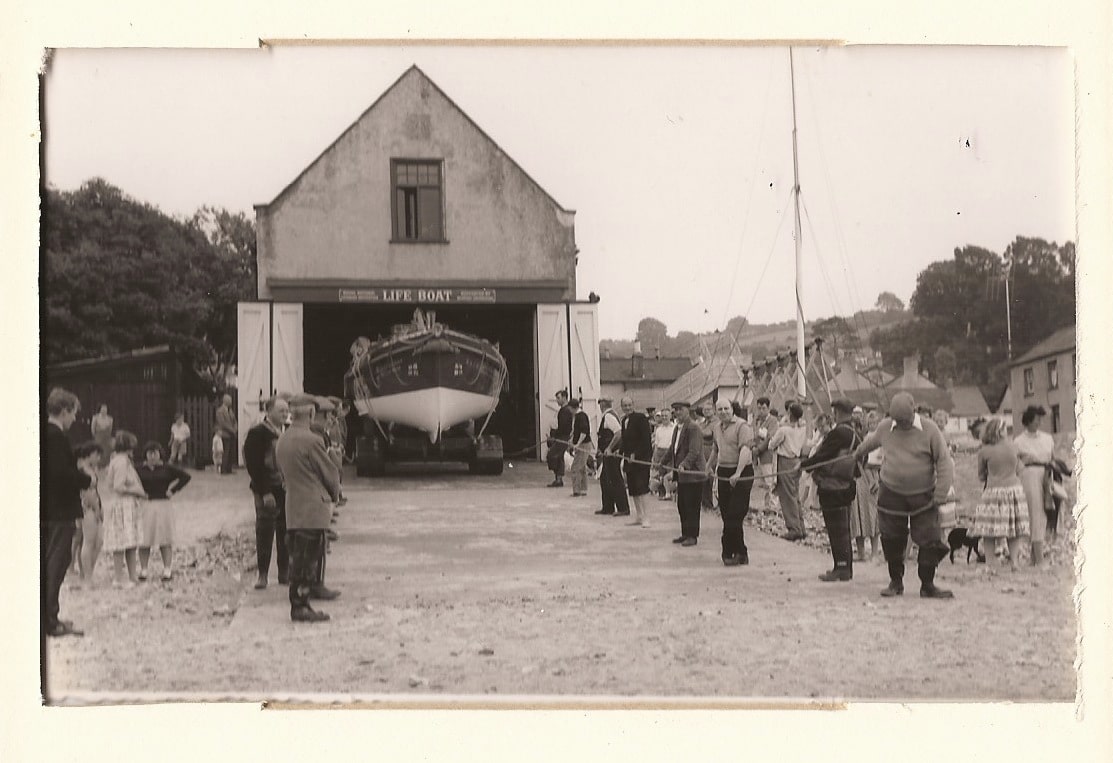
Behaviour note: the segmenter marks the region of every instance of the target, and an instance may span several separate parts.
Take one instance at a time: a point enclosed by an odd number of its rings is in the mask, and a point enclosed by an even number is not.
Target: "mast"
[[[790,45],[789,53],[793,124],[792,131],[793,163],[794,174],[793,197],[795,215],[794,220],[795,264],[795,292],[797,316],[796,336],[797,342],[797,394],[802,400],[806,399],[804,321],[802,306],[802,238],[799,195],[800,191],[798,168],[796,102],[793,51]]]

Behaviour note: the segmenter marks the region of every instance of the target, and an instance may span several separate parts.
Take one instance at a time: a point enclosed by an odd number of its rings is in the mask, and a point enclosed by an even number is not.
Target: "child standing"
[[[100,445],[93,440],[78,446],[75,450],[78,468],[91,477],[91,485],[82,490],[80,495],[83,511],[83,517],[81,521],[82,540],[78,558],[78,571],[82,581],[92,581],[94,571],[103,543],[101,528],[103,521],[103,510],[98,488],[98,469],[104,455]]]

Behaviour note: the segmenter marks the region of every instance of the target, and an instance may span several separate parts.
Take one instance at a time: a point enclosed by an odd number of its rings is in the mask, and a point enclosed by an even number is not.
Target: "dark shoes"
[[[902,583],[890,582],[887,588],[882,590],[879,594],[883,597],[891,597],[903,595],[904,591],[904,587]]]
[[[254,590],[262,590],[267,588],[268,584],[268,580],[267,576],[260,575],[257,580],[254,586]]]
[[[783,534],[782,533],[781,538],[787,541],[795,541],[802,540],[806,538],[806,533],[795,533],[787,532]]]
[[[554,479],[554,481],[548,484],[546,487],[553,488],[559,487],[563,487],[564,482],[560,479]]]
[[[952,591],[931,585],[932,586],[922,586],[920,592],[921,599],[922,598],[953,599],[954,595]]]
[[[593,513],[597,515],[613,515],[615,512],[612,510],[601,509]]]
[[[84,636],[84,632],[74,626],[72,622],[68,621],[59,621],[56,625],[46,630],[46,635],[50,637],[62,637],[71,635],[77,637]]]
[[[277,579],[279,585],[289,585],[289,578],[288,573],[284,573],[280,572]]]
[[[617,511],[619,512],[615,512],[615,516],[630,516],[631,511]]]
[[[730,557],[725,557],[722,559],[724,566],[739,566],[742,564],[741,557],[735,556]]]
[[[573,497],[583,497],[587,496],[587,492],[575,492],[575,491],[570,495]]]
[[[326,588],[324,585],[312,587],[309,594],[309,599],[320,600],[336,600],[341,594],[341,592],[336,590]]]
[[[327,529],[326,532],[327,539],[330,541],[338,541],[340,536],[337,532],[331,529]]]
[[[852,570],[844,568],[835,568],[818,576],[818,579],[824,582],[846,582],[852,580]]]
[[[683,547],[689,547],[697,545],[698,539],[693,537],[688,537],[683,539],[679,544]]]
[[[673,544],[674,543],[682,543],[688,539],[684,536],[682,535],[672,539]]]
[[[327,613],[321,612],[308,607],[291,609],[291,620],[294,622],[305,622],[312,623],[328,621],[330,618]]]

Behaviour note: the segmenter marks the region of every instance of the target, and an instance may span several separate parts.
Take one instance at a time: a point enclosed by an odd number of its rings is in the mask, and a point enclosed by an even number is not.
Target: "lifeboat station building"
[[[486,432],[502,436],[504,453],[540,458],[542,441],[555,418],[554,394],[562,388],[583,399],[589,415],[598,416],[599,368],[597,305],[576,300],[575,213],[556,201],[426,75],[414,65],[269,203],[256,205],[258,300],[238,305],[238,382],[240,447],[248,429],[261,419],[262,401],[277,391],[341,396],[353,340],[390,336],[393,325],[410,322],[415,309],[430,310],[448,327],[496,342],[508,365],[508,382]]]

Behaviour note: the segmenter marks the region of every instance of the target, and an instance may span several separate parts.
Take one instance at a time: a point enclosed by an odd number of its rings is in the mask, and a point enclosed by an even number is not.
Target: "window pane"
[[[436,188],[421,188],[418,192],[418,201],[420,226],[420,238],[424,240],[443,240],[441,207],[441,197],[440,190]]]

